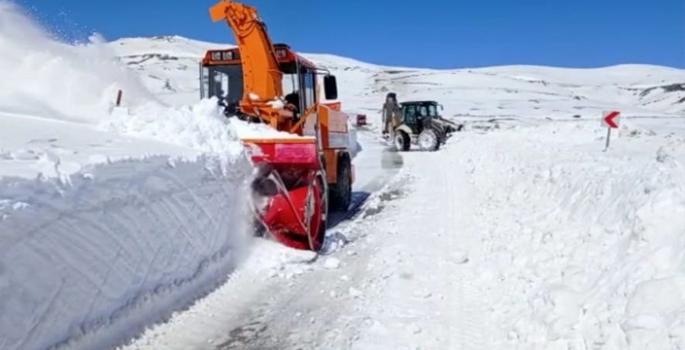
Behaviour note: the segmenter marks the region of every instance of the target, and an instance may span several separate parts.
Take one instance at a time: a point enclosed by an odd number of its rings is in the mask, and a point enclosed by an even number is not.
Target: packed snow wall
[[[169,157],[157,156],[141,160],[125,160],[99,166],[70,177],[69,183],[54,179],[31,180],[16,178],[3,178],[0,182],[0,332],[0,349],[44,349],[50,346],[76,340],[79,348],[104,348],[134,335],[147,325],[161,320],[175,310],[212,289],[227,277],[246,250],[247,213],[245,204],[246,190],[245,183],[252,169],[247,159],[229,160],[206,156],[171,162]]]

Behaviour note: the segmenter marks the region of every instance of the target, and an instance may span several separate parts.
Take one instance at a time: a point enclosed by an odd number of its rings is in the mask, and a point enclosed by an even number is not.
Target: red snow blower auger
[[[210,16],[214,22],[225,20],[232,29],[238,48],[208,51],[201,63],[201,98],[216,97],[225,109],[224,115],[250,122],[267,124],[275,130],[287,132],[282,136],[242,140],[258,169],[258,174],[252,186],[257,197],[263,199],[256,209],[261,228],[282,243],[290,247],[318,251],[323,245],[329,211],[346,211],[351,203],[351,191],[354,173],[348,143],[348,116],[339,110],[340,103],[329,101],[337,99],[337,87],[336,78],[296,53],[284,44],[273,44],[254,7],[231,1],[222,1],[210,8]],[[327,101],[322,103],[318,78],[323,71],[323,92]],[[284,90],[291,90],[284,97]]]

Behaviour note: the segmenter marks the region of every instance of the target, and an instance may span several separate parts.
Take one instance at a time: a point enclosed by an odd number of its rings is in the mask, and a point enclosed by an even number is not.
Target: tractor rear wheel
[[[439,147],[441,141],[437,133],[434,129],[430,128],[426,128],[419,134],[418,139],[418,145],[422,151],[436,151]]]
[[[445,144],[448,136],[448,129],[446,125],[436,123],[435,126],[434,130],[439,140],[439,144]]]
[[[348,157],[341,157],[339,161],[337,169],[337,183],[329,185],[330,201],[330,206],[332,211],[346,212],[348,210],[352,200],[352,194],[351,173],[352,169],[350,161]]]

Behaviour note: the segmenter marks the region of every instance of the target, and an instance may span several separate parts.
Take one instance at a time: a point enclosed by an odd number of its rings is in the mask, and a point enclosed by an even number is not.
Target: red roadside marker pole
[[[611,129],[615,129],[619,127],[620,123],[620,111],[605,111],[602,115],[601,122],[602,126],[607,127],[607,133],[605,150],[604,151],[608,150],[610,143]]]

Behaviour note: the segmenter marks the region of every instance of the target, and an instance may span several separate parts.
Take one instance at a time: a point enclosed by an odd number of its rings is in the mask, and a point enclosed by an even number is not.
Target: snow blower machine
[[[318,251],[323,245],[329,211],[347,211],[351,201],[354,173],[348,135],[348,116],[340,110],[340,102],[323,103],[318,78],[323,75],[324,100],[337,100],[336,77],[294,52],[288,45],[272,43],[255,7],[231,1],[223,0],[211,7],[209,11],[213,22],[225,20],[234,33],[237,48],[207,51],[200,65],[201,98],[217,97],[226,117],[265,124],[285,135],[242,140],[258,171],[251,188],[260,200],[255,209],[258,233],[269,235],[286,246],[298,249]]]

